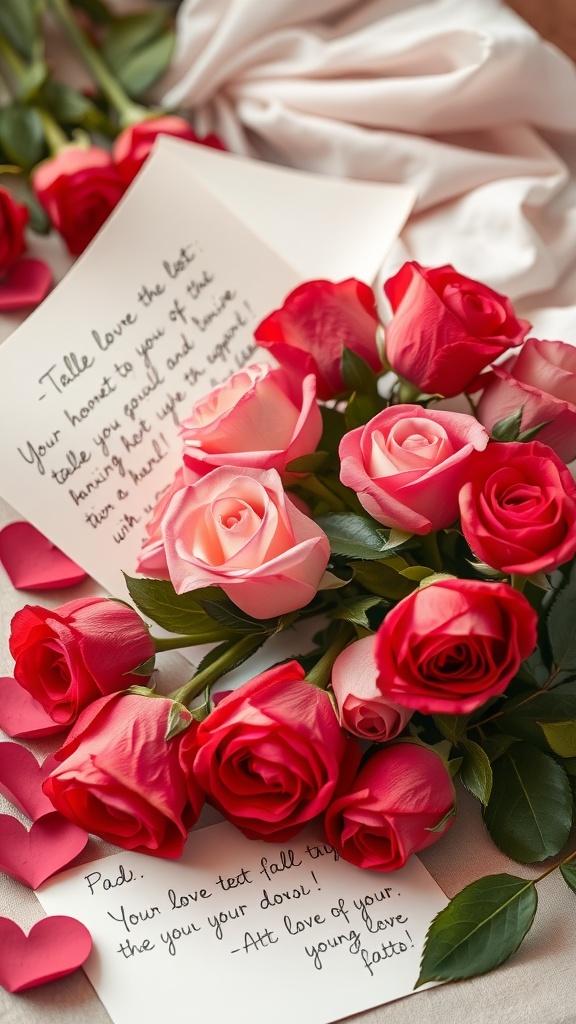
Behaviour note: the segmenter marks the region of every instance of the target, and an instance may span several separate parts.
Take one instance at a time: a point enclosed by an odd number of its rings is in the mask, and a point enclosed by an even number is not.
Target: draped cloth
[[[576,191],[572,168],[576,169],[576,66],[557,49],[548,43],[499,0],[359,0],[183,0],[178,12],[178,40],[172,64],[156,95],[163,103],[192,112],[197,130],[218,132],[232,151],[326,174],[415,185],[420,198],[399,244],[384,263],[386,277],[408,257],[430,266],[451,262],[458,270],[509,294],[540,336],[576,342]]]

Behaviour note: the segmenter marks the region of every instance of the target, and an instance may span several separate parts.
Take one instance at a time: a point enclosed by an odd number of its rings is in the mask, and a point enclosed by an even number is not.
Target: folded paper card
[[[48,299],[0,348],[0,373],[3,384],[0,423],[5,441],[0,452],[0,494],[46,536],[117,597],[126,594],[121,570],[133,572],[149,512],[171,480],[178,463],[178,422],[204,392],[259,357],[252,335],[255,327],[307,275],[363,276],[371,279],[408,213],[414,193],[401,187],[337,182],[258,165],[250,178],[250,162],[217,153],[212,164],[191,145],[163,140],[102,232]],[[230,206],[236,185],[244,219],[237,217]],[[296,267],[295,231],[305,256],[300,272]],[[201,183],[195,161],[205,178],[212,178],[209,189]],[[252,214],[261,238],[246,226]],[[228,195],[226,206],[214,193]]]
[[[115,1024],[151,1024],[168,1014],[172,1024],[187,1024],[192,1018],[210,1024],[233,1020],[239,1024],[325,1024],[412,993],[415,984],[426,930],[435,914],[447,904],[446,897],[416,857],[400,871],[390,874],[363,871],[339,859],[334,850],[311,829],[281,846],[247,840],[227,822],[192,832],[180,861],[166,861],[126,852],[69,870],[41,888],[37,895],[48,914],[72,914],[89,928],[95,948],[84,969]]]

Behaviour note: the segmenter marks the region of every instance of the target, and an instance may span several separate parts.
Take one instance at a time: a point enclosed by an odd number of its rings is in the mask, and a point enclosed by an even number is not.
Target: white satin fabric
[[[414,184],[420,200],[398,246],[386,262],[386,276],[408,257],[430,266],[450,262],[461,272],[481,279],[512,296],[540,336],[576,342],[576,190],[570,166],[576,168],[576,66],[498,0],[183,0],[178,13],[178,41],[172,65],[157,94],[163,103],[192,112],[199,131],[216,130],[233,151],[331,175]]]

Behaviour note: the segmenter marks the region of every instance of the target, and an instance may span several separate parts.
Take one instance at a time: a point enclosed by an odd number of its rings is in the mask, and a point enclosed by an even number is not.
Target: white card
[[[312,827],[284,845],[250,841],[227,822],[191,832],[181,861],[169,861],[126,852],[71,869],[44,884],[36,893],[48,915],[69,915],[85,923],[93,936],[94,948],[84,970],[115,1024],[153,1024],[167,1017],[172,1024],[188,1024],[192,1019],[212,1024],[229,1020],[239,1024],[325,1024],[410,994],[417,979],[425,935],[431,920],[449,901],[418,859],[413,856],[404,869],[388,874],[361,870],[343,861]]]
[[[253,329],[266,314],[279,306],[302,277],[209,190],[203,187],[191,166],[201,148],[163,139],[102,232],[46,301],[0,348],[1,405],[0,492],[9,503],[115,596],[126,596],[122,570],[133,575],[147,519],[159,495],[167,488],[180,461],[178,422],[202,394],[262,354],[253,341]],[[258,212],[258,190],[279,251],[294,256],[294,223],[301,233],[301,252],[305,252],[309,232],[319,261],[323,248],[317,244],[326,226],[325,252],[334,248],[334,224],[349,226],[357,210],[359,228],[354,247],[346,230],[339,234],[343,264],[351,253],[347,277],[358,273],[364,246],[374,272],[408,212],[412,194],[400,187],[398,207],[389,208],[394,186],[351,185],[311,177],[279,169],[251,168],[250,162],[215,153],[200,157],[204,176],[213,177],[212,186],[233,196],[229,179],[238,180],[238,203],[248,218]],[[375,221],[366,244],[370,210]],[[308,221],[294,214],[301,203]],[[374,238],[382,255],[376,260]],[[284,214],[271,217],[277,206]]]

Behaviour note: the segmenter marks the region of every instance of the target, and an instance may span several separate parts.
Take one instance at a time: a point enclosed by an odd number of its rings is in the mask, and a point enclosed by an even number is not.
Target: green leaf
[[[38,5],[36,0],[1,0],[0,7],[0,34],[4,35],[10,44],[15,49],[27,60],[32,60],[38,15]]]
[[[466,726],[469,716],[461,715],[433,715],[433,722],[441,735],[448,739],[453,746],[457,746],[464,737]]]
[[[80,10],[84,11],[96,24],[108,24],[114,20],[114,16],[105,3],[101,0],[71,0],[73,6]]]
[[[30,170],[41,160],[45,152],[44,132],[41,119],[37,110],[20,104],[13,104],[0,110],[0,145],[9,158],[24,169]]]
[[[316,452],[305,455],[291,461],[286,467],[286,472],[301,473],[315,473],[323,466],[328,457],[328,453],[323,451],[316,451]]]
[[[58,123],[73,127],[81,126],[89,130],[103,130],[106,134],[110,129],[110,122],[104,113],[86,96],[67,85],[51,79],[42,88],[42,99]]]
[[[552,422],[552,420],[544,421],[519,433],[517,440],[521,442],[527,442],[533,439],[541,430]]]
[[[539,722],[550,748],[561,757],[566,758],[576,757],[576,720],[565,722]]]
[[[418,586],[415,581],[407,579],[402,573],[397,571],[384,562],[373,562],[355,563],[353,567],[355,580],[372,593],[389,600],[398,601],[412,593]]]
[[[317,517],[316,521],[329,538],[331,550],[334,554],[354,559],[376,559],[381,558],[386,546],[386,531],[378,526],[375,521],[350,513],[341,514],[331,513]]]
[[[346,426],[348,430],[352,430],[360,426],[364,426],[368,422],[380,411],[381,406],[379,400],[375,399],[371,396],[358,392],[354,392],[351,396],[346,406],[344,414]]]
[[[116,75],[130,96],[137,98],[147,91],[162,74],[168,65],[171,57],[175,38],[174,32],[168,28],[168,13],[159,9],[115,19],[102,46],[102,54],[110,68]]]
[[[264,620],[257,620],[244,613],[234,605],[224,602],[221,595],[218,600],[210,599],[202,599],[202,606],[210,617],[214,621],[225,627],[232,632],[245,634],[262,632],[269,634],[275,631],[278,619]]]
[[[507,749],[513,744],[519,741],[517,737],[502,734],[496,734],[486,737],[483,741],[483,748],[491,764],[504,754]]]
[[[192,713],[177,701],[173,701],[170,708],[165,736],[165,740],[168,741],[188,728],[193,719]]]
[[[432,981],[457,980],[484,974],[501,965],[517,950],[531,926],[537,909],[537,893],[533,882],[507,874],[486,876],[466,887],[436,916],[427,933],[420,972],[416,987]]]
[[[345,386],[348,391],[378,398],[378,377],[366,361],[359,355],[345,346],[342,351],[341,364],[341,371]]]
[[[220,601],[223,595],[219,588],[213,587],[178,595],[169,581],[133,578],[125,575],[127,587],[133,602],[143,615],[151,619],[164,629],[176,634],[214,633],[215,624],[202,606],[202,601],[209,599]],[[220,639],[231,639],[232,634],[230,630],[220,627],[218,634]]]
[[[502,442],[513,442],[517,440],[520,433],[522,417],[524,406],[522,406],[512,414],[496,422],[492,428],[492,438],[497,441]]]
[[[488,804],[492,788],[493,774],[489,759],[483,748],[473,741],[465,739],[459,742],[458,746],[463,752],[463,761],[460,771],[460,777],[465,787],[484,805]]]
[[[367,611],[381,602],[379,596],[362,596],[342,600],[332,613],[332,618],[351,622],[366,629],[370,629],[371,627],[366,615]]]
[[[576,866],[573,861],[571,862],[560,865],[560,871],[564,879],[570,888],[576,893]]]
[[[27,187],[17,196],[21,202],[28,208],[29,214],[29,226],[35,232],[42,235],[47,234],[51,228],[51,224],[48,216],[38,201],[34,193]]]
[[[549,641],[555,666],[564,672],[576,672],[576,580],[559,590],[552,603],[546,622]]]
[[[552,758],[524,742],[518,742],[510,747],[493,765],[493,785],[491,797],[484,813],[485,823],[495,844],[512,859],[525,863],[537,862],[557,854],[567,841],[572,823],[572,796],[566,773]]]
[[[135,668],[124,674],[147,676],[149,676],[153,673],[155,666],[155,654],[151,657],[143,662]]]
[[[438,580],[448,578],[454,578],[450,575],[446,574],[435,573],[434,570],[425,566],[415,565],[401,570],[401,575],[408,579],[419,583],[428,578],[433,576],[438,577]]]

